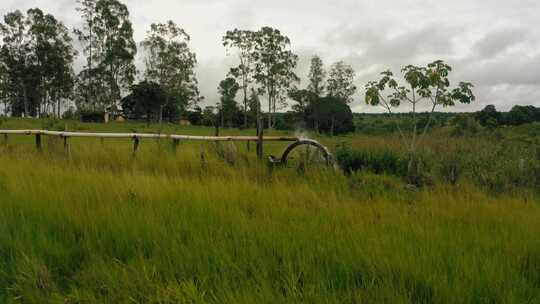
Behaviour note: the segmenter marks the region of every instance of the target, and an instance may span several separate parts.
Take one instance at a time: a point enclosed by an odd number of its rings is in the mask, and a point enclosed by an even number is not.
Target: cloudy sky
[[[319,54],[327,65],[341,59],[352,65],[357,73],[356,81],[359,91],[352,106],[357,112],[372,112],[377,110],[363,104],[363,87],[367,81],[377,79],[380,72],[389,68],[397,72],[401,66],[408,64],[422,65],[441,58],[454,67],[453,80],[473,82],[478,99],[473,105],[457,107],[453,110],[477,110],[488,104],[495,104],[500,110],[508,110],[514,103],[540,106],[540,0],[457,0],[447,1],[425,0],[236,0],[124,0],[130,11],[135,30],[135,40],[141,41],[151,23],[173,20],[192,36],[192,47],[197,54],[199,62],[197,71],[202,93],[210,104],[217,99],[216,87],[230,66],[236,65],[235,58],[227,56],[220,40],[226,30],[237,28],[254,30],[266,25],[276,27],[290,37],[293,49],[300,57],[297,74],[306,79],[310,56]],[[69,26],[78,26],[80,19],[75,10],[75,0],[1,0],[0,14],[16,9],[25,10],[32,7],[38,7],[62,20]]]

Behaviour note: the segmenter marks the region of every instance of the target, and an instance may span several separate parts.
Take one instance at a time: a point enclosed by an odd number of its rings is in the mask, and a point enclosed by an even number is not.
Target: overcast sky
[[[309,67],[310,56],[319,54],[327,65],[342,59],[352,65],[357,73],[356,82],[359,90],[352,107],[356,112],[372,112],[376,110],[363,103],[363,89],[366,82],[378,78],[378,73],[389,68],[397,73],[402,65],[413,64],[422,65],[437,59],[445,60],[454,67],[453,80],[473,82],[478,99],[473,105],[456,107],[452,110],[477,110],[488,104],[494,104],[501,110],[507,110],[515,104],[540,106],[540,0],[450,0],[446,1],[426,0],[266,0],[123,0],[129,9],[134,27],[136,41],[141,41],[151,23],[172,20],[185,29],[192,37],[192,47],[197,55],[199,63],[197,70],[201,91],[209,103],[217,101],[216,87],[229,68],[237,63],[233,57],[228,57],[221,43],[221,38],[226,30],[237,28],[254,30],[266,25],[278,28],[291,39],[293,49],[300,57],[297,74],[305,80]],[[38,7],[62,20],[68,27],[78,26],[81,20],[75,10],[75,0],[1,0],[0,11],[2,15],[11,10]]]

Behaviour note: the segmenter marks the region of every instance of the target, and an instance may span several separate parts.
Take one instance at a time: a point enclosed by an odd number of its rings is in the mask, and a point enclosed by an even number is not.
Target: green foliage
[[[165,111],[167,117],[179,116],[189,107],[198,103],[200,99],[197,79],[194,70],[197,63],[196,56],[189,47],[190,36],[181,28],[176,25],[172,20],[164,24],[160,23],[153,23],[150,28],[145,39],[142,44],[146,52],[146,69],[145,74],[147,79],[157,83],[164,89],[166,96],[166,104],[164,108],[160,110],[159,116],[162,121],[163,111]]]
[[[87,110],[78,110],[77,112],[77,116],[79,116],[81,121],[84,122],[91,122],[100,123],[104,122],[104,118],[105,112],[103,111],[95,110],[97,111]]]
[[[166,105],[167,99],[165,90],[157,83],[146,80],[132,86],[130,95],[129,95],[122,99],[121,103],[124,114],[131,118],[140,119],[144,117],[149,122],[152,120],[159,121],[160,119],[163,107]]]
[[[337,146],[335,154],[336,159],[341,168],[346,172],[350,174],[357,171],[364,171],[376,174],[385,174],[401,176],[405,176],[407,169],[407,159],[399,156],[390,150],[386,150],[381,152],[358,150],[353,150],[348,144],[341,144]]]
[[[536,122],[540,121],[540,109],[533,106],[523,106],[515,105],[510,111],[507,115],[507,119],[506,120],[507,124],[512,125],[518,125]]]
[[[13,116],[31,116],[36,117],[53,114],[59,117],[64,100],[70,97],[74,83],[72,64],[77,53],[72,46],[72,40],[66,27],[52,15],[46,14],[38,8],[28,9],[26,16],[18,10],[4,15],[4,23],[0,23],[0,34],[3,43],[0,48],[0,93],[6,100],[4,101]]]
[[[228,77],[221,81],[218,88],[218,91],[221,96],[220,99],[220,109],[221,125],[222,127],[226,124],[228,127],[239,126],[235,121],[235,117],[239,111],[238,105],[235,100],[236,95],[240,87],[234,78]]]
[[[323,98],[317,98],[311,101],[305,110],[306,122],[308,126],[315,126],[315,131],[333,135],[354,132],[353,114],[350,108],[343,99],[335,97],[325,97]]]
[[[398,122],[397,127],[404,145],[406,145],[411,154],[415,153],[419,143],[421,143],[431,124],[432,115],[438,106],[446,107],[450,106],[454,106],[456,102],[467,104],[475,100],[472,90],[472,83],[460,82],[456,88],[452,89],[450,87],[449,74],[453,69],[443,61],[439,60],[428,64],[426,67],[419,67],[411,65],[406,66],[402,69],[403,77],[407,84],[400,86],[390,70],[381,73],[382,77],[379,81],[371,81],[366,85],[365,98],[365,102],[369,105],[376,106],[380,106],[390,113],[394,110],[405,104],[410,106],[413,120],[413,126],[412,131],[409,135],[403,132]],[[419,128],[416,114],[417,108],[426,102],[430,107],[429,118],[422,128]],[[383,96],[388,89],[387,95]]]
[[[355,73],[352,67],[348,65],[342,61],[340,61],[333,64],[330,69],[329,76],[327,82],[326,90],[329,97],[333,97],[344,100],[348,104],[352,102],[353,100],[352,96],[355,94],[357,88],[354,83]]]
[[[263,27],[255,33],[253,38],[255,42],[252,55],[254,62],[254,76],[255,81],[259,86],[260,92],[265,92],[268,98],[268,129],[274,128],[272,118],[278,109],[286,104],[287,93],[299,79],[294,70],[297,64],[298,56],[290,50],[290,39],[278,30],[270,27]]]
[[[84,51],[87,57],[87,65],[78,75],[76,100],[79,108],[87,108],[93,110],[99,108],[110,111],[114,111],[121,98],[121,93],[131,85],[136,75],[136,69],[134,63],[134,59],[137,52],[137,47],[133,37],[133,30],[127,6],[117,0],[82,0],[78,9],[83,20],[83,29],[74,30],[79,39],[84,45]]]
[[[481,130],[481,126],[474,118],[467,114],[458,114],[452,119],[451,124],[453,127],[451,134],[456,137],[468,135],[475,135]],[[487,123],[489,122],[489,118],[486,122]]]
[[[308,76],[309,80],[309,84],[307,90],[319,97],[322,97],[326,89],[324,82],[326,75],[326,73],[322,59],[318,56],[313,56],[311,60],[310,70]],[[339,72],[345,72],[345,70],[340,68],[340,66],[335,65],[333,69],[334,74],[334,78],[332,81],[335,87],[339,86],[343,86],[336,83],[336,76],[338,76]]]

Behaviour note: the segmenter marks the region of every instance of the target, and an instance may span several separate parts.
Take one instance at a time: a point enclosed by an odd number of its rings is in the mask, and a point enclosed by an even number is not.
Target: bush
[[[102,123],[104,122],[104,118],[105,112],[103,111],[82,110],[81,110],[78,114],[82,122],[87,122]]]
[[[347,144],[341,144],[337,146],[336,155],[336,159],[341,168],[347,173],[350,174],[356,171],[365,171],[377,174],[388,174],[400,176],[406,176],[408,163],[407,159],[400,157],[389,149],[381,152],[376,152],[356,150],[351,149]]]

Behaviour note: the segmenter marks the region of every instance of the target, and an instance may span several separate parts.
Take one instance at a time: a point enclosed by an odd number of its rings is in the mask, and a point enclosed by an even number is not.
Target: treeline
[[[334,63],[327,73],[320,58],[314,56],[309,76],[309,86],[303,90],[296,87],[300,79],[295,73],[298,56],[291,51],[289,38],[275,28],[263,27],[256,31],[234,29],[225,33],[223,43],[227,53],[238,57],[238,65],[231,68],[218,85],[219,101],[213,106],[202,109],[197,105],[205,98],[199,94],[197,77],[194,71],[197,64],[196,54],[190,49],[190,35],[172,21],[151,24],[142,43],[135,43],[133,36],[133,28],[127,6],[118,0],[78,0],[77,11],[82,19],[81,28],[69,29],[56,17],[37,8],[31,9],[24,13],[18,10],[6,14],[0,24],[0,100],[5,115],[21,117],[36,117],[53,116],[80,117],[84,120],[101,120],[107,112],[112,118],[122,116],[126,118],[176,122],[181,118],[190,119],[193,123],[212,124],[234,127],[246,127],[258,124],[271,128],[286,124],[302,125],[322,132],[337,133],[352,128],[352,115],[348,104],[356,90],[352,67],[342,62]],[[283,117],[277,119],[275,114],[286,108],[291,99],[297,102],[286,123]],[[140,48],[145,65],[143,71],[137,71],[134,63]],[[84,65],[79,72],[72,66],[77,56],[84,56]],[[82,46],[76,51],[74,39]],[[261,98],[265,99],[265,109],[261,103]]]
[[[481,125],[488,128],[493,128],[505,125],[511,125],[515,126],[525,124],[536,122],[540,122],[540,109],[531,105],[529,106],[524,106],[516,105],[508,112],[497,112],[495,105],[488,105],[482,110],[475,113],[474,117],[478,122]]]

